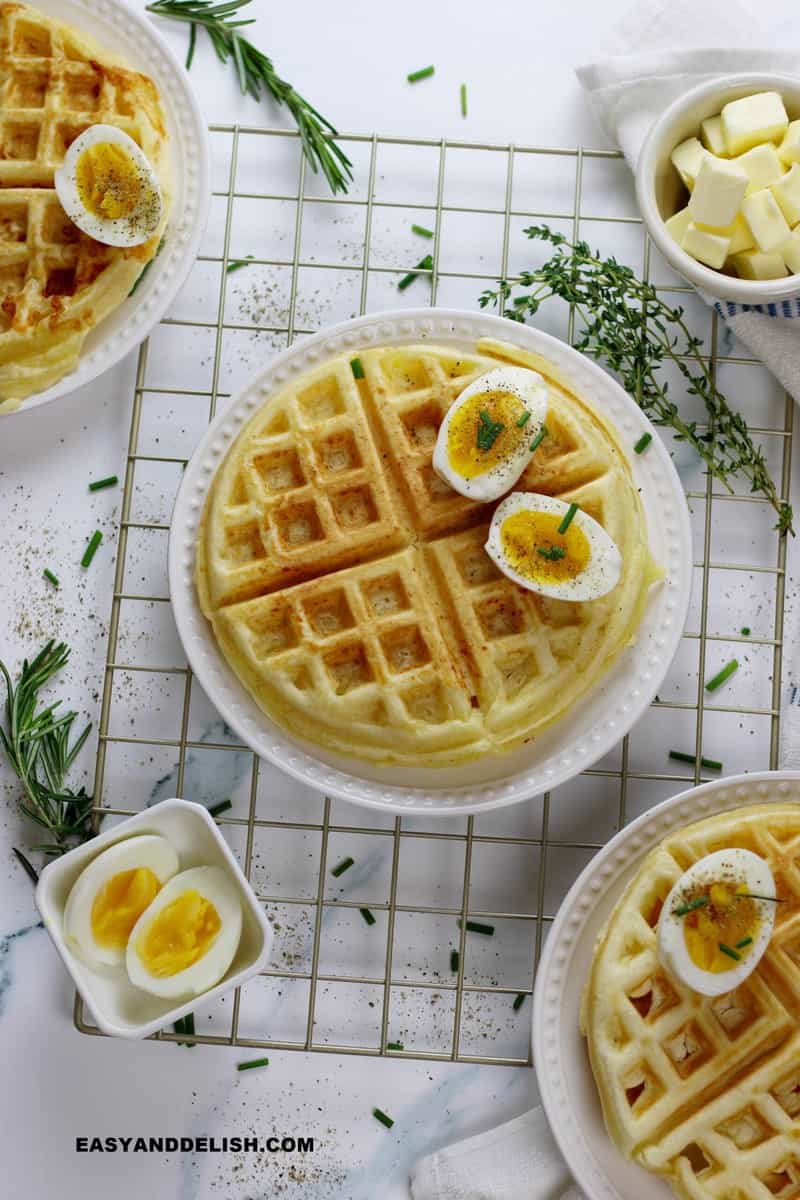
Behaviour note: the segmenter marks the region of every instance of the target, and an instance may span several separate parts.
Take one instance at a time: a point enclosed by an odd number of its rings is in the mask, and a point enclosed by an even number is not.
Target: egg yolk
[[[495,390],[475,394],[467,399],[452,415],[448,428],[448,456],[451,469],[462,478],[469,479],[485,474],[503,464],[518,451],[523,441],[532,439],[527,418],[520,424],[528,410],[516,394],[507,391]]]
[[[90,919],[93,937],[98,945],[106,948],[123,949],[127,944],[132,930],[141,913],[148,907],[160,889],[160,883],[154,872],[145,866],[120,872],[108,880],[97,893],[93,902]]]
[[[572,580],[588,566],[591,555],[589,542],[584,532],[573,520],[563,535],[557,531],[563,519],[562,515],[525,509],[509,515],[502,523],[500,531],[501,546],[508,564],[521,575],[540,583],[552,584]]]
[[[716,882],[697,891],[684,902],[699,905],[685,915],[683,929],[686,948],[692,962],[703,971],[715,974],[735,969],[752,948],[760,926],[759,910],[753,899],[746,895],[747,889],[743,884],[735,885],[728,882]]]
[[[116,219],[131,216],[139,203],[143,186],[141,170],[132,157],[121,146],[106,142],[90,146],[80,154],[76,166],[76,182],[79,199],[88,212],[102,219]]]
[[[136,943],[137,953],[150,974],[160,978],[172,976],[185,970],[206,954],[221,929],[221,919],[213,904],[194,889],[189,889],[163,908],[150,923]]]

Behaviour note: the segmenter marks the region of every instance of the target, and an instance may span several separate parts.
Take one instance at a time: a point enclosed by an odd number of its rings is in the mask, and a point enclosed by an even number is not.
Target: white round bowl
[[[689,90],[669,105],[652,127],[641,150],[636,169],[636,190],[639,207],[651,238],[670,265],[690,283],[714,297],[752,305],[788,300],[800,296],[800,275],[791,275],[781,279],[761,281],[741,279],[707,267],[687,254],[666,230],[665,221],[686,204],[687,193],[669,157],[675,147],[687,137],[699,136],[701,121],[718,113],[727,102],[761,91],[776,91],[781,94],[791,120],[800,117],[800,77],[779,74],[743,73],[703,83]]]
[[[173,514],[169,545],[170,594],[178,632],[195,675],[225,720],[255,752],[321,792],[395,814],[417,811],[446,816],[501,807],[535,796],[574,777],[606,753],[627,733],[652,701],[668,669],[683,630],[691,589],[692,553],[688,512],[681,484],[665,444],[635,402],[599,366],[558,340],[534,329],[496,316],[455,310],[423,308],[365,315],[302,340],[270,361],[214,420],[186,469]],[[326,358],[383,344],[411,344],[428,340],[468,352],[482,336],[497,337],[543,355],[614,424],[623,446],[632,447],[645,431],[654,435],[646,454],[631,454],[631,468],[644,504],[652,552],[667,574],[650,598],[634,645],[625,649],[596,687],[560,720],[534,740],[512,752],[448,768],[382,766],[336,755],[296,739],[274,723],[257,705],[222,656],[198,602],[193,578],[198,531],[208,488],[233,439],[258,407],[276,390]]]
[[[579,1021],[581,999],[590,969],[597,937],[644,856],[670,834],[691,823],[738,808],[773,802],[800,802],[800,772],[766,772],[734,776],[696,787],[664,801],[623,829],[589,863],[566,896],[551,927],[539,965],[534,995],[532,1049],[541,1100],[560,1150],[581,1191],[590,1200],[675,1200],[667,1182],[623,1157],[608,1136]]]
[[[146,338],[168,309],[194,264],[206,223],[210,200],[210,178],[208,133],[185,71],[147,14],[135,10],[119,0],[34,0],[39,10],[91,36],[104,48],[150,76],[158,87],[167,121],[172,178],[172,206],[162,250],[153,261],[133,294],[87,335],[76,369],[47,389],[29,397],[6,418],[58,399],[110,369]]]

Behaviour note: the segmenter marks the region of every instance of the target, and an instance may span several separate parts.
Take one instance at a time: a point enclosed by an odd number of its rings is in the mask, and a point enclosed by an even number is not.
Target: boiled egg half
[[[622,560],[619,549],[601,525],[577,505],[547,495],[525,492],[514,492],[503,501],[494,512],[485,546],[486,551],[504,574],[523,587],[548,597],[572,601],[587,601],[601,597],[613,589],[620,577]]]
[[[658,951],[661,962],[679,980],[695,992],[708,996],[718,996],[734,990],[754,971],[767,948],[773,931],[777,904],[775,880],[766,861],[751,851],[736,848],[717,851],[702,858],[685,872],[671,890],[664,904],[658,923]]]
[[[147,909],[166,883],[178,870],[178,858],[171,844],[160,835],[140,835],[116,843],[101,853],[83,870],[70,891],[64,911],[64,934],[67,943],[86,964],[96,969],[117,966],[124,962],[131,932],[142,914]]]
[[[548,388],[542,375],[522,367],[504,366],[490,371],[466,387],[448,410],[439,429],[433,456],[433,468],[459,494],[480,501],[494,500],[513,487],[532,458],[543,428],[548,406]]]
[[[113,126],[97,124],[89,127],[70,144],[62,165],[55,173],[55,186],[59,201],[67,215],[81,231],[97,241],[110,246],[130,247],[142,244],[151,238],[159,226],[163,204],[156,174],[138,144],[127,134]]]
[[[200,866],[176,874],[161,890],[151,905],[142,914],[132,931],[127,949],[126,966],[131,982],[143,990],[160,997],[177,998],[195,996],[214,986],[226,973],[237,951],[242,931],[242,912],[239,892],[232,878],[220,867]]]

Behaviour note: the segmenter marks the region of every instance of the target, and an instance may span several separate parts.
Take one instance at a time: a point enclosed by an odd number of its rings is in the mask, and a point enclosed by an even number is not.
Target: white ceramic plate
[[[800,772],[766,772],[735,776],[693,788],[663,802],[622,830],[587,866],[564,899],[548,936],[538,970],[533,1009],[533,1056],[542,1102],[560,1149],[581,1190],[591,1200],[675,1200],[672,1191],[664,1181],[622,1157],[606,1132],[584,1042],[578,1026],[581,997],[591,964],[595,940],[644,855],[675,830],[699,820],[740,807],[771,802],[800,801]]]
[[[633,725],[652,700],[669,667],[683,629],[690,596],[692,556],[688,513],[682,487],[666,447],[633,400],[598,366],[555,338],[523,325],[486,314],[429,308],[376,314],[356,319],[309,337],[274,358],[213,422],[186,469],[173,514],[169,547],[170,594],[179,634],[194,673],[226,721],[255,752],[321,792],[398,814],[416,810],[443,815],[483,811],[527,799],[572,778],[607,752]],[[451,345],[466,353],[483,336],[497,337],[546,356],[615,425],[623,445],[632,447],[645,430],[655,434],[645,455],[631,455],[633,473],[645,506],[653,554],[666,570],[666,581],[652,593],[636,644],[624,652],[600,683],[562,720],[527,745],[507,755],[489,757],[462,766],[440,769],[384,767],[332,754],[292,738],[263,713],[223,659],[197,601],[193,580],[197,534],[208,487],[234,436],[271,393],[326,358],[383,344],[408,344],[426,340]]]
[[[102,46],[150,76],[160,91],[169,133],[173,192],[172,209],[162,249],[134,294],[88,334],[76,369],[46,390],[29,397],[11,415],[53,401],[86,384],[119,362],[129,351],[142,342],[164,314],[184,282],[196,258],[207,219],[210,196],[208,133],[185,71],[159,33],[152,19],[117,0],[35,0],[35,7],[93,37]]]

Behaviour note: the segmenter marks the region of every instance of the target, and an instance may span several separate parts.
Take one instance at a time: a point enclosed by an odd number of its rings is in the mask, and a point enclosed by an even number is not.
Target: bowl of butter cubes
[[[690,90],[670,105],[654,124],[642,148],[636,172],[637,199],[650,236],[668,263],[692,284],[715,297],[747,304],[779,303],[800,296],[800,78],[783,75],[743,74],[710,81]]]

